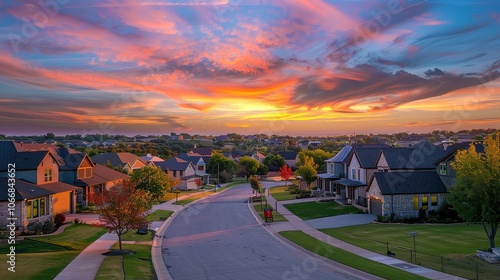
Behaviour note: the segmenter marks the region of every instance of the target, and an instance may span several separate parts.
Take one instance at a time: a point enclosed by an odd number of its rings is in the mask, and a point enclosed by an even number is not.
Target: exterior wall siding
[[[46,183],[58,182],[59,178],[59,166],[55,160],[48,153],[37,168],[37,180],[36,184],[40,185]],[[45,182],[44,175],[44,171],[47,169],[52,169],[52,181],[48,182]]]
[[[412,218],[418,217],[419,210],[413,210],[413,197],[418,195],[419,202],[418,209],[422,208],[422,197],[428,197],[428,211],[433,210],[438,210],[440,206],[444,200],[444,194],[407,194],[405,195],[383,195],[383,213],[385,217],[390,217],[391,213],[394,212],[394,217],[397,219]],[[435,195],[438,197],[438,201],[437,206],[431,206],[431,195]]]
[[[382,153],[379,158],[377,164],[377,168],[388,168],[388,164],[386,159],[383,153]]]

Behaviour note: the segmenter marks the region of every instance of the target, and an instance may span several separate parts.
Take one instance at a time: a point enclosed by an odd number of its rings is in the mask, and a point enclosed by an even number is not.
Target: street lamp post
[[[416,231],[414,232],[412,232],[408,233],[408,235],[413,237],[414,248],[415,264],[417,263],[416,245],[416,237],[418,234],[418,232]]]

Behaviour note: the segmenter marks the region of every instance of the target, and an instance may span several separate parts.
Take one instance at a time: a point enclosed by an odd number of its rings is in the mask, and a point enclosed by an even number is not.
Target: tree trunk
[[[483,227],[489,240],[490,245],[490,249],[495,248],[495,238],[497,231],[498,226],[498,222],[494,222],[488,223],[490,227],[490,229],[489,233],[486,224],[487,224],[486,222],[482,222]]]
[[[122,250],[122,245],[121,234],[118,234],[119,249],[121,252]]]

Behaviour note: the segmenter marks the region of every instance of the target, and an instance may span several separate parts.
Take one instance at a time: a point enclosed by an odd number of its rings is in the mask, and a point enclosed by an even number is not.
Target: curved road
[[[287,279],[291,280],[308,279],[357,279],[357,278],[320,261],[306,255],[280,242],[266,231],[256,220],[248,208],[246,201],[252,192],[249,184],[243,184],[232,188],[218,195],[210,197],[195,204],[182,211],[172,222],[166,231],[162,250],[165,263],[173,279],[177,280],[190,279],[223,279],[227,280],[242,279]]]

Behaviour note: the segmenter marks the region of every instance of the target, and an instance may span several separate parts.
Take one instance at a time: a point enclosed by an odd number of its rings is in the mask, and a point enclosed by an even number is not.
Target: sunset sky
[[[0,133],[9,135],[56,134],[159,134],[180,133],[216,135],[227,133],[330,136],[357,133],[425,132],[436,130],[458,130],[476,128],[500,128],[500,1],[430,1],[390,0],[386,1],[276,0],[126,0],[65,0],[17,1],[0,1]]]

